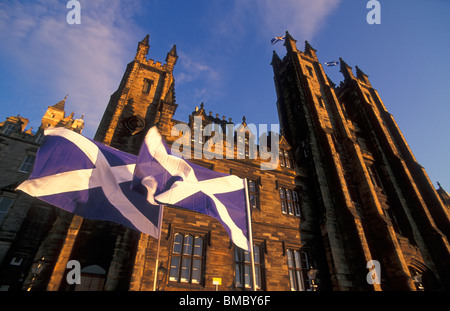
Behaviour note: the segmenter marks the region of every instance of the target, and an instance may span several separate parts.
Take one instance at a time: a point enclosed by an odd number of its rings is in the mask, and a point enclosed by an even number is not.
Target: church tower
[[[418,164],[392,116],[386,109],[377,92],[371,85],[367,75],[357,67],[355,76],[349,66],[341,59],[339,64],[345,80],[337,88],[326,75],[317,57],[315,49],[306,41],[304,52],[298,50],[295,39],[286,31],[285,44],[287,55],[281,60],[274,51],[272,62],[277,98],[277,105],[282,132],[293,149],[297,166],[307,168],[315,197],[314,211],[322,236],[328,263],[327,268],[333,290],[416,290],[424,286],[429,289],[438,288],[449,288],[450,250],[448,241],[450,224],[449,211],[432,185],[423,167]],[[371,260],[380,262],[381,284],[365,279],[372,267]]]
[[[178,57],[175,44],[168,53],[164,65],[151,59],[146,58],[149,48],[149,34],[138,45],[135,57],[128,65],[118,88],[112,95],[96,132],[94,140],[132,154],[138,154],[141,145],[146,133],[153,125],[157,125],[162,134],[170,134],[172,118],[177,107],[175,103],[173,70]],[[133,259],[140,233],[115,223],[86,219],[76,215],[66,215],[54,227],[47,240],[52,241],[60,231],[67,232],[54,266],[46,290],[68,290],[73,289],[64,281],[67,273],[66,264],[71,259],[78,260],[86,270],[82,272],[82,285],[74,290],[126,290],[133,267]],[[53,107],[51,112],[58,110],[64,105],[63,101]]]
[[[170,121],[177,107],[175,102],[173,70],[178,58],[175,44],[167,54],[164,64],[146,58],[149,48],[149,34],[138,44],[137,51],[134,60],[128,64],[118,89],[112,94],[94,139],[103,143],[130,153],[137,154],[146,132],[152,125],[158,125],[163,135],[171,130]]]

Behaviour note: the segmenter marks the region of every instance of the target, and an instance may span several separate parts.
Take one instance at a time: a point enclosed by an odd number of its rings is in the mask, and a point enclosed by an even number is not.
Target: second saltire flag
[[[147,196],[148,201],[154,204],[161,204],[178,206],[211,216],[221,222],[235,244],[242,249],[249,250],[248,229],[244,180],[236,176],[217,172],[207,169],[172,155],[169,148],[163,143],[162,138],[155,126],[148,131],[138,157],[133,183],[133,188]]]

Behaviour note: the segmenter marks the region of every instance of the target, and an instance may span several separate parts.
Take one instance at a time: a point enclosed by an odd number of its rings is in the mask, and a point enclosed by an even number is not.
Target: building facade
[[[31,128],[26,130],[29,120],[19,115],[10,117],[0,124],[0,255],[0,290],[17,290],[21,289],[28,276],[28,272],[33,263],[36,252],[58,215],[63,211],[40,200],[35,199],[21,192],[14,190],[18,185],[27,179],[31,172],[37,151],[43,140],[43,131],[50,126],[61,126],[81,133],[84,126],[83,118],[75,119],[73,112],[69,116],[65,116],[65,103],[66,98],[53,105],[48,107],[42,119],[41,124],[37,131],[33,132]],[[27,285],[31,279],[28,279]]]
[[[291,35],[286,33],[285,45],[287,52],[282,60],[274,51],[272,62],[281,132],[278,150],[270,144],[279,157],[278,165],[270,170],[260,169],[264,161],[253,147],[258,134],[248,130],[246,117],[238,123],[207,110],[203,103],[192,112],[187,121],[173,119],[176,110],[174,70],[178,57],[175,45],[168,53],[164,64],[147,58],[150,43],[148,35],[139,43],[135,57],[128,65],[117,90],[112,94],[94,139],[108,145],[133,154],[137,154],[147,130],[155,124],[169,146],[186,133],[171,130],[178,124],[184,124],[190,129],[191,155],[195,155],[195,146],[202,146],[217,136],[232,135],[234,159],[226,158],[223,150],[214,148],[215,157],[195,157],[190,161],[210,169],[247,178],[253,230],[256,288],[260,290],[442,290],[450,288],[449,205],[449,196],[442,187],[435,189],[425,171],[415,159],[393,118],[388,112],[365,74],[357,67],[355,76],[349,66],[341,59],[340,64],[345,81],[336,87],[326,75],[312,47],[306,42],[304,51],[300,51]],[[1,230],[3,253],[1,284],[5,289],[61,290],[215,290],[213,279],[220,279],[219,290],[249,290],[252,286],[249,254],[234,246],[221,224],[211,217],[178,207],[165,207],[160,241],[158,265],[156,255],[158,240],[114,223],[90,220],[47,206],[52,215],[43,217],[39,235],[7,238]],[[17,223],[15,231],[25,231],[34,224],[36,209],[32,203],[26,203],[32,207],[22,211],[22,222]],[[67,265],[73,259],[81,264],[81,284],[69,284],[66,278],[71,269]],[[64,126],[61,122],[51,123],[54,117],[64,120],[57,112],[65,108],[58,104],[43,117],[43,124]],[[27,260],[23,264],[13,258],[31,240],[34,246],[23,251]],[[214,131],[205,135],[194,135],[195,130],[203,129],[212,124]],[[26,151],[35,153],[39,144],[34,142]],[[37,274],[32,271],[36,264],[46,267]],[[12,274],[13,268],[21,267],[22,275]],[[13,204],[6,198],[0,206]],[[24,180],[11,176],[17,184]],[[231,134],[224,131],[231,126],[233,130]],[[374,275],[374,266],[380,275]]]
[[[366,74],[356,67],[356,78],[349,66],[341,59],[340,70],[344,76],[344,81],[337,87],[329,80],[317,58],[316,52],[307,41],[304,52],[299,51],[292,36],[286,32],[286,55],[282,60],[274,53],[272,63],[278,100],[277,104],[281,126],[288,142],[294,148],[294,157],[299,165],[306,164],[317,211],[333,289],[360,289],[369,287],[364,272],[368,261],[376,259],[381,265],[381,285],[373,284],[374,289],[395,290],[413,290],[417,288],[421,277],[429,289],[441,286],[448,288],[449,259],[449,209],[431,183],[424,169],[416,160],[391,114],[386,109],[376,90],[372,86]]]

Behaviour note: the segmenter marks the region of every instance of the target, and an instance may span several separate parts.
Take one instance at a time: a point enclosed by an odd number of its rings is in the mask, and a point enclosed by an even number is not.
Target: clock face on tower
[[[141,131],[144,127],[145,125],[145,121],[142,117],[138,116],[132,116],[127,118],[123,121],[125,128],[131,133],[129,134],[134,135]]]

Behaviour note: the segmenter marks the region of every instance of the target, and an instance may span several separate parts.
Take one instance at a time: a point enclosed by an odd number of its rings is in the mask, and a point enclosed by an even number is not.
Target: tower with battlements
[[[424,169],[416,160],[393,117],[387,110],[378,93],[362,70],[356,66],[356,76],[345,61],[340,58],[340,70],[345,79],[337,88],[327,77],[317,57],[315,49],[306,41],[303,52],[297,48],[296,40],[287,32],[285,41],[286,55],[282,60],[274,51],[272,63],[277,94],[277,105],[282,131],[294,151],[294,159],[297,165],[305,167],[309,174],[309,184],[314,195],[314,205],[327,257],[328,270],[332,288],[338,290],[372,289],[379,290],[416,290],[420,283],[427,283],[428,289],[439,287],[449,288],[450,264],[449,249],[450,225],[449,210],[432,184]],[[367,263],[372,260],[379,260],[381,268],[381,284],[369,284],[366,279]]]

